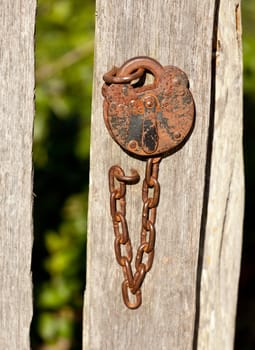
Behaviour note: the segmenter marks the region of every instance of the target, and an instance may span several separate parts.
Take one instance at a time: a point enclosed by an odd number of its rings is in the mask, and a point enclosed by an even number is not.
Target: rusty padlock
[[[174,152],[188,137],[192,129],[194,122],[194,104],[191,92],[189,90],[188,78],[184,72],[175,66],[163,66],[154,59],[147,57],[136,57],[127,61],[119,68],[114,68],[109,72],[104,75],[105,85],[104,83],[102,91],[104,98],[104,118],[107,129],[114,140],[126,151],[137,157],[150,157],[167,155]],[[152,84],[144,85],[147,72],[155,78]]]
[[[131,309],[136,309],[142,304],[142,298],[141,289],[145,276],[152,266],[154,257],[156,233],[156,217],[160,196],[160,185],[158,179],[160,158],[175,152],[181,146],[191,133],[194,123],[195,108],[192,96],[189,90],[187,76],[182,70],[173,66],[162,66],[152,58],[146,57],[136,57],[127,61],[119,68],[115,67],[103,76],[105,82],[102,89],[104,100],[104,119],[106,126],[112,137],[125,151],[136,157],[146,159],[145,175],[142,187],[142,198],[143,206],[141,218],[140,243],[137,249],[134,266],[132,268],[132,244],[129,233],[128,224],[126,217],[126,187],[137,183],[140,177],[136,170],[132,170],[131,175],[127,176],[122,168],[118,165],[112,166],[109,171],[110,210],[115,238],[114,243],[115,256],[118,263],[122,268],[124,277],[122,284],[122,294],[125,305]],[[147,73],[154,77],[153,83],[146,84]]]

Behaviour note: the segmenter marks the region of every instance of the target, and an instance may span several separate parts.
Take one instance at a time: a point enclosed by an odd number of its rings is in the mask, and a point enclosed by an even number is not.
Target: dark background
[[[89,157],[90,111],[91,101],[95,0],[38,0],[36,39],[36,114],[34,136],[34,226],[35,235],[32,264],[34,288],[34,316],[31,329],[32,350],[81,350],[82,307],[85,275],[85,252]],[[255,184],[253,180],[255,172],[255,36],[255,0],[242,0],[243,18],[244,80],[244,148],[246,187],[246,197],[243,252],[238,306],[235,350],[255,350],[255,227],[253,219]]]

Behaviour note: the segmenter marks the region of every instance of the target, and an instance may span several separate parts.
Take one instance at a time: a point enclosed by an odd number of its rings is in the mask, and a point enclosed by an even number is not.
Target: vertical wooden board
[[[32,244],[32,139],[34,108],[34,46],[35,0],[8,0],[1,3],[0,20],[0,155],[0,258],[0,271],[1,275],[0,288],[0,348],[7,350],[26,350],[30,349],[29,340],[29,331],[32,314],[31,258]]]
[[[213,123],[213,132],[212,155],[208,209],[206,229],[203,252],[200,301],[200,314],[198,336],[198,348],[206,350],[220,349],[225,350],[233,349],[237,295],[241,255],[244,202],[243,196],[244,192],[242,141],[243,120],[242,115],[242,63],[240,2],[230,0],[220,1],[218,19],[215,92],[215,115]]]
[[[96,23],[95,69],[94,80],[92,122],[88,241],[87,280],[84,314],[84,350],[111,349],[192,349],[196,301],[196,279],[200,229],[203,211],[206,159],[211,97],[211,66],[215,0],[204,2],[197,0],[190,1],[182,0],[137,1],[97,0]],[[162,65],[173,64],[184,70],[188,75],[196,106],[196,121],[193,133],[184,147],[177,153],[163,160],[160,165],[161,196],[156,225],[157,232],[155,257],[152,269],[148,274],[142,288],[143,304],[139,309],[133,311],[126,308],[122,300],[121,292],[122,272],[115,260],[113,248],[113,230],[109,211],[108,170],[111,165],[120,164],[128,174],[130,168],[137,168],[142,178],[144,170],[144,162],[129,157],[110,138],[103,121],[101,88],[103,82],[102,77],[113,65],[120,66],[125,60],[138,55],[147,55],[157,59]],[[141,224],[141,184],[128,188],[128,215],[131,235],[136,248],[138,244],[139,228]]]

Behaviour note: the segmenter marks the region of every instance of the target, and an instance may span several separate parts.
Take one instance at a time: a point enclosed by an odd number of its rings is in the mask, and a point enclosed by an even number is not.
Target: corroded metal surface
[[[104,120],[110,135],[125,151],[134,156],[147,159],[145,175],[142,188],[142,197],[143,205],[141,225],[140,244],[137,250],[133,272],[132,264],[133,254],[126,216],[126,185],[136,184],[140,178],[138,173],[134,170],[130,176],[125,175],[123,169],[117,165],[110,167],[109,174],[110,207],[115,239],[114,244],[116,260],[123,270],[124,280],[122,284],[122,293],[124,302],[129,309],[136,309],[141,305],[142,301],[141,287],[146,274],[151,268],[153,263],[156,232],[155,226],[156,214],[160,196],[160,186],[158,180],[159,163],[162,157],[176,151],[190,134],[194,123],[194,104],[192,96],[188,88],[188,80],[186,74],[178,68],[171,66],[162,67],[156,60],[146,57],[136,57],[126,62],[119,68],[114,67],[104,75],[104,84],[102,90],[104,98]],[[147,72],[154,76],[154,81],[150,84],[145,84]]]
[[[115,238],[114,245],[116,259],[118,263],[122,268],[124,277],[122,284],[122,294],[125,305],[131,309],[136,309],[142,304],[142,298],[141,287],[147,272],[151,269],[153,263],[156,229],[155,231],[156,212],[159,201],[160,187],[158,180],[159,163],[162,158],[149,158],[146,163],[145,177],[143,182],[142,195],[143,206],[141,223],[140,244],[137,250],[135,261],[135,273],[131,265],[133,259],[132,244],[129,234],[128,226],[126,218],[126,184],[134,184],[138,182],[140,178],[135,169],[130,176],[126,176],[122,168],[116,165],[110,168],[109,173],[110,206]]]
[[[150,58],[144,57],[138,57],[128,61],[119,69],[115,67],[104,76],[105,82],[102,90],[104,98],[104,117],[105,123],[112,137],[123,149],[136,156],[146,157],[164,155],[173,152],[189,135],[194,122],[194,104],[193,99],[188,87],[188,80],[186,74],[178,68],[173,66],[167,66],[163,67],[156,61]],[[133,79],[139,79],[144,82],[144,76],[147,72],[154,76],[154,82],[148,85],[132,84]]]

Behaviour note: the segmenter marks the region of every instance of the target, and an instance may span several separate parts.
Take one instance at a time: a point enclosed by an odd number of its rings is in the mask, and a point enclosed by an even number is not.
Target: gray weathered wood
[[[227,8],[232,9],[235,3],[231,0],[223,0],[218,12],[218,1],[182,0],[135,1],[97,0],[94,86],[93,95],[91,159],[90,182],[87,275],[87,282],[84,313],[84,350],[114,349],[196,349],[232,349],[237,283],[239,270],[243,207],[243,181],[241,151],[241,78],[240,47],[236,46],[236,30],[231,16],[226,23],[228,16],[224,14]],[[161,196],[156,225],[157,230],[156,251],[153,267],[146,277],[142,290],[144,303],[137,311],[128,310],[123,303],[121,293],[122,272],[115,260],[113,248],[113,234],[109,209],[109,198],[107,173],[111,165],[120,164],[127,174],[134,167],[142,175],[144,171],[144,163],[128,156],[112,141],[104,125],[102,110],[103,99],[101,95],[102,75],[114,65],[119,66],[127,59],[137,55],[148,55],[160,61],[162,65],[173,64],[184,70],[188,75],[196,106],[196,121],[193,133],[184,147],[174,155],[163,160],[160,165]],[[132,241],[137,247],[141,220],[141,184],[128,189],[128,215]],[[225,328],[225,322],[230,322],[225,335],[228,339],[224,343],[207,341],[212,312],[226,314],[229,318],[215,317],[214,329]],[[215,74],[213,60],[213,34],[219,15],[219,30],[223,32],[221,41],[224,52],[218,59]],[[221,283],[215,284],[215,279],[219,280],[215,269],[206,269],[208,256],[215,261],[220,261],[218,268]],[[220,254],[215,254],[214,243],[209,239],[216,225]],[[206,272],[211,277],[207,285]],[[233,43],[227,43],[229,35]],[[219,334],[224,330],[219,330],[213,334]],[[224,294],[225,299],[219,299]]]
[[[203,254],[200,302],[200,314],[198,348],[203,350],[214,349],[233,349],[238,279],[239,281],[240,260],[242,241],[243,196],[244,192],[243,173],[242,142],[242,65],[240,9],[240,4],[234,0],[220,1],[217,37],[216,81],[215,90],[215,109],[210,180],[209,190],[210,190]]]
[[[32,246],[32,139],[34,108],[34,46],[35,0],[9,0],[1,2],[0,21],[0,131],[0,261],[0,349],[11,350],[26,350],[30,349],[29,340],[29,331],[32,314],[31,258]]]

